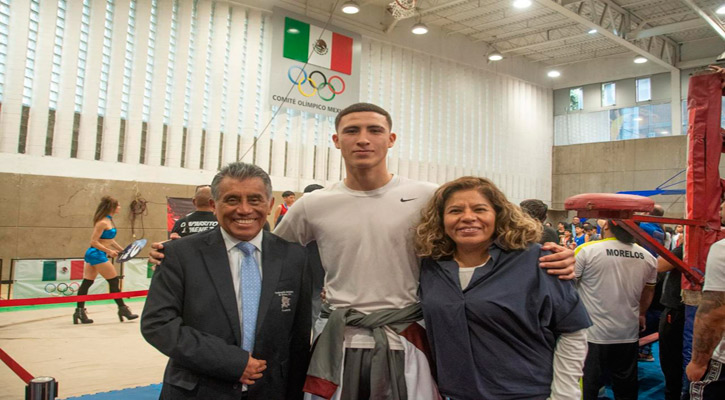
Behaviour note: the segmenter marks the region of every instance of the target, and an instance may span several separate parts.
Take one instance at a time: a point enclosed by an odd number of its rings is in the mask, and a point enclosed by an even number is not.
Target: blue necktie
[[[241,242],[236,245],[244,254],[241,264],[240,271],[240,294],[242,302],[242,315],[243,337],[242,348],[250,354],[254,348],[256,323],[258,312],[259,301],[261,293],[261,280],[260,273],[257,262],[254,256],[256,247],[248,242]]]

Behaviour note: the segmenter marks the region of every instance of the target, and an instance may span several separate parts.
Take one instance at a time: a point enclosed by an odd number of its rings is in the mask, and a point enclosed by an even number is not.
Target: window
[[[638,102],[651,101],[651,78],[641,78],[636,80],[636,101]]]
[[[208,120],[211,85],[211,62],[214,33],[214,25],[215,7],[216,3],[212,3],[211,7],[211,11],[209,19],[208,38],[206,52],[205,75],[203,90],[202,119],[202,129],[207,129],[208,125]],[[202,151],[202,160],[203,158],[203,149]]]
[[[171,103],[173,88],[174,67],[176,48],[176,41],[178,22],[178,0],[175,0],[172,7],[171,28],[169,35],[169,48],[166,77],[166,84],[164,106],[164,122],[165,126],[170,123]],[[165,127],[165,133],[167,131]]]
[[[576,88],[570,89],[570,97],[569,110],[572,111],[583,110],[583,89],[580,87]]]
[[[220,130],[222,132],[226,131],[227,98],[227,93],[229,69],[229,58],[231,43],[231,27],[232,7],[229,7],[228,10],[226,24],[225,49],[223,74],[222,97],[221,107]],[[219,159],[221,163],[221,154]]]
[[[49,98],[49,106],[52,111],[56,109],[59,96],[59,92],[61,69],[62,46],[65,24],[66,0],[58,0],[57,7],[56,25],[54,46],[51,73],[51,78]]]
[[[0,101],[1,103],[4,91],[5,74],[9,31],[10,11],[10,5],[9,0],[0,0]]]
[[[38,0],[32,0],[30,3],[30,10],[28,32],[28,36],[25,67],[23,86],[23,98],[22,96],[23,105],[30,107],[32,100],[35,60],[39,25],[38,25],[40,6]]]
[[[135,0],[131,0],[129,7],[129,14],[126,39],[123,76],[122,85],[121,108],[121,118],[128,119],[130,92],[133,64],[133,55],[135,44],[135,22],[136,2]]]
[[[606,83],[602,84],[602,107],[607,107],[615,105],[615,83],[609,82],[611,83]]]
[[[149,121],[151,104],[152,86],[154,63],[155,42],[157,27],[156,28],[157,12],[157,0],[152,0],[151,5],[151,14],[149,28],[149,32],[145,78],[142,114],[143,121],[147,122]],[[146,144],[143,142],[142,146]]]
[[[192,2],[192,9],[190,25],[189,48],[188,52],[186,84],[184,94],[184,104],[183,115],[184,127],[189,127],[189,119],[191,100],[192,80],[194,68],[194,64],[195,44],[197,32],[197,1]]]
[[[98,116],[105,116],[108,86],[108,76],[110,69],[111,47],[114,7],[114,0],[106,0],[104,31],[104,36],[102,52],[102,57],[99,94],[98,109]]]

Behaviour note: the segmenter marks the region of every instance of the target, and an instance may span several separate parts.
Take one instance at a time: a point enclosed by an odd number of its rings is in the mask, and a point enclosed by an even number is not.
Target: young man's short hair
[[[294,196],[295,194],[294,192],[290,191],[285,191],[282,193],[282,197],[285,198],[290,196]]]
[[[615,224],[613,220],[608,220],[609,228],[617,240],[624,243],[629,244],[635,243],[634,236],[620,226]]]
[[[521,202],[520,206],[524,212],[525,212],[530,216],[538,220],[543,223],[546,219],[547,215],[548,207],[543,201],[536,199],[528,199]]]
[[[319,190],[325,188],[321,185],[317,184],[310,184],[304,188],[304,193],[310,193],[316,190]]]
[[[368,103],[356,103],[351,105],[340,111],[337,115],[335,119],[335,130],[337,131],[340,121],[344,116],[352,113],[363,112],[374,112],[384,116],[389,126],[389,130],[392,131],[392,119],[390,115],[387,111],[380,107],[374,104]]]

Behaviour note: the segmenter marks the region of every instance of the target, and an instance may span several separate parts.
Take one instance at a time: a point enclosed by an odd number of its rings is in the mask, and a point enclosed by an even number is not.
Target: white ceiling
[[[483,52],[499,51],[506,57],[538,62],[548,67],[565,65],[602,58],[642,55],[666,69],[672,70],[681,63],[680,50],[683,45],[696,45],[701,42],[712,48],[713,40],[721,45],[709,52],[717,55],[725,49],[725,16],[715,15],[715,8],[725,4],[725,0],[534,0],[532,6],[523,10],[514,8],[511,0],[418,0],[416,6],[417,13],[407,20],[397,21],[385,10],[393,0],[358,0],[362,11],[357,15],[344,15],[339,9],[344,0],[282,0],[298,7],[331,10],[336,6],[335,17],[344,17],[349,20],[364,15],[360,20],[366,29],[383,34],[410,29],[411,24],[419,20],[434,29],[437,34],[453,37],[457,36],[481,45]],[[597,33],[587,33],[594,28],[598,29]]]

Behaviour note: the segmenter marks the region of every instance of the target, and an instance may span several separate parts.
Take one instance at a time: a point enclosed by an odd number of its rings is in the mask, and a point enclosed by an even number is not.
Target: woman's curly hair
[[[447,201],[455,192],[474,189],[486,198],[493,205],[496,216],[495,223],[495,230],[491,240],[497,240],[499,245],[508,250],[525,249],[530,243],[539,241],[542,233],[542,225],[527,215],[516,205],[508,201],[504,193],[489,180],[485,178],[466,176],[444,184],[438,189],[422,212],[422,219],[415,231],[415,249],[418,257],[429,257],[436,259],[453,255],[456,245],[445,233],[443,222],[444,209]]]

